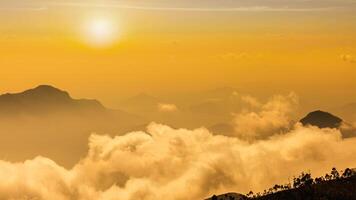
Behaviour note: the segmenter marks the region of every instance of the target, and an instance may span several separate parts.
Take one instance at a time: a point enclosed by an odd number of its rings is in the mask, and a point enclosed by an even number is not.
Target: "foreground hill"
[[[330,175],[326,174],[325,178],[323,177],[316,178],[315,180],[311,178],[311,174],[303,173],[299,178],[295,178],[294,181],[293,186],[287,185],[276,185],[272,188],[268,190],[265,190],[264,194],[254,194],[251,191],[247,196],[239,194],[233,193],[229,193],[212,197],[207,200],[356,200],[356,171],[353,169],[346,169],[344,173],[341,176],[334,167]]]
[[[313,186],[303,186],[303,187],[279,192],[272,194],[256,198],[251,198],[258,200],[356,200],[356,176],[355,176],[344,179],[332,180],[312,185]]]

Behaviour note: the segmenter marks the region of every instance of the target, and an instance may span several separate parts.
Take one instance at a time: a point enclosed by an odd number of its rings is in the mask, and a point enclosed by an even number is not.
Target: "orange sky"
[[[210,196],[233,191],[244,194],[252,190],[257,192],[274,185],[287,183],[303,171],[312,172],[314,176],[321,176],[334,166],[339,170],[356,166],[355,110],[356,98],[356,0],[53,0],[0,0],[0,95],[35,88],[19,95],[2,95],[0,109],[0,199],[14,199],[24,197],[35,199],[160,199],[205,199]],[[306,114],[312,123],[297,123]],[[80,98],[97,99],[108,109],[102,108],[99,102]],[[54,86],[62,91],[47,86],[35,87],[42,84]],[[309,113],[316,110],[323,110],[333,114],[318,112]],[[318,125],[337,128],[318,128],[313,124]],[[62,90],[68,91],[72,99]]]
[[[356,17],[350,10],[320,11],[245,12],[233,11],[220,12],[210,11],[143,10],[115,8],[59,7],[50,7],[46,9],[14,9],[10,7],[0,13],[0,55],[1,77],[0,92],[19,91],[40,84],[52,84],[70,91],[76,96],[97,98],[114,107],[117,99],[141,92],[147,92],[155,94],[175,93],[208,89],[226,86],[234,87],[252,93],[262,94],[266,92],[295,91],[311,99],[316,92],[321,97],[336,98],[336,101],[356,101],[356,96],[353,92],[356,88],[355,80],[356,69]],[[117,36],[105,45],[96,46],[88,39],[87,24],[98,18],[106,20],[117,29]]]

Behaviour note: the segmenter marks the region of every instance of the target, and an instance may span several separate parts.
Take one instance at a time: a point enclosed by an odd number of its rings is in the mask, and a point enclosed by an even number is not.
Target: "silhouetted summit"
[[[340,127],[343,120],[338,117],[331,114],[330,113],[318,110],[310,113],[307,116],[300,120],[300,122],[304,125],[309,125],[316,126],[320,128],[338,128]]]
[[[1,113],[5,114],[5,113],[9,114],[28,113],[34,114],[35,113],[42,113],[52,111],[62,111],[68,109],[73,110],[87,110],[96,111],[105,110],[104,106],[101,105],[101,103],[95,100],[81,99],[72,99],[69,93],[48,85],[41,85],[37,87],[18,93],[8,93],[0,96],[0,109]]]
[[[72,100],[70,96],[67,92],[63,91],[52,86],[46,85],[40,85],[38,87],[24,91],[25,92],[14,94],[7,94],[7,96],[11,97],[14,99],[20,100],[35,101],[54,101],[61,102],[68,101],[68,102]]]

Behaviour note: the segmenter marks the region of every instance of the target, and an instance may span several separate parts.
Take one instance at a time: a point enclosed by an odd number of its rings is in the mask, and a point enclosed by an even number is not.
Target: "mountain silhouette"
[[[0,132],[1,136],[0,145],[0,156],[6,157],[9,161],[21,161],[39,155],[53,158],[57,162],[67,167],[71,167],[75,163],[87,153],[88,138],[92,133],[103,134],[107,134],[113,136],[135,130],[142,130],[141,124],[148,124],[146,120],[136,115],[131,114],[121,110],[105,108],[98,100],[84,99],[75,99],[71,97],[69,93],[49,85],[41,85],[37,87],[17,93],[9,93],[0,95]]]
[[[106,109],[100,102],[96,100],[82,99],[72,99],[69,93],[48,85],[41,85],[37,87],[18,93],[9,93],[0,95],[0,110],[2,114],[37,114],[60,111],[62,112],[66,110],[77,111],[105,111]]]
[[[342,124],[343,120],[342,119],[327,112],[321,111],[320,110],[309,113],[307,116],[300,120],[301,123],[305,126],[309,125],[316,126],[320,128],[339,128]]]

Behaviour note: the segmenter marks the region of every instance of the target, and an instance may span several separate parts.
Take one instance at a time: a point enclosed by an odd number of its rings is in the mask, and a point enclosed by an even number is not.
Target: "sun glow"
[[[90,20],[85,24],[85,37],[88,44],[101,47],[113,45],[118,40],[120,35],[119,31],[118,24],[114,22],[114,21],[107,18],[98,18]]]

